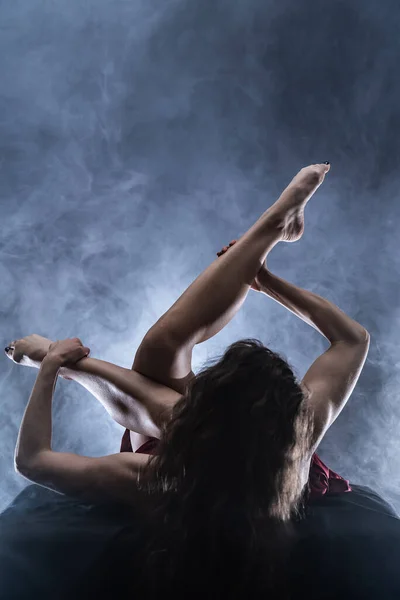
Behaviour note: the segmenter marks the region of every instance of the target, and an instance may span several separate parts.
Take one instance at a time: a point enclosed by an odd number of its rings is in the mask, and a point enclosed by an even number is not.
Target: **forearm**
[[[336,305],[322,297],[309,291],[300,288],[284,280],[266,270],[262,275],[259,284],[262,292],[272,298],[321,333],[332,343],[339,341],[359,341],[365,339],[366,331],[364,327],[340,310]]]
[[[51,449],[52,426],[52,400],[59,369],[59,365],[53,361],[48,361],[44,360],[42,364],[21,423],[15,451],[15,465],[17,469],[24,471],[41,451]]]

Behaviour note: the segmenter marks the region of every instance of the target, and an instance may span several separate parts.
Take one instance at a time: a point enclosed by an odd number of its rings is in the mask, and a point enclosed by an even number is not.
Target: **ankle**
[[[285,225],[285,220],[286,214],[275,204],[268,209],[265,214],[265,222],[268,227],[268,231],[272,236],[280,238],[278,240],[278,242],[283,233]]]

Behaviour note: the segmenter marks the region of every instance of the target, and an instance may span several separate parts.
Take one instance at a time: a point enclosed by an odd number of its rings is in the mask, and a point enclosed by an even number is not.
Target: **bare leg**
[[[63,376],[78,382],[95,396],[114,419],[123,426],[142,435],[158,437],[161,425],[166,419],[177,398],[172,390],[182,393],[186,383],[193,375],[191,371],[191,355],[193,346],[213,336],[231,320],[242,304],[269,251],[279,240],[294,241],[300,237],[303,229],[302,212],[307,201],[319,186],[328,167],[320,165],[318,170],[325,169],[322,178],[308,172],[310,168],[302,170],[285,191],[280,198],[257,222],[226,255],[214,262],[188,289],[171,308],[149,331],[138,350],[133,367],[134,371],[92,358],[83,359],[72,369],[62,369]],[[52,340],[33,335],[23,339],[25,346],[21,346],[20,355],[15,362],[38,368]],[[162,383],[172,389],[157,387],[154,381]],[[140,372],[150,378],[153,382],[140,377]]]
[[[180,396],[176,392],[149,379],[136,372],[105,361],[89,357],[81,360],[71,367],[63,367],[60,371],[60,375],[64,378],[74,380],[88,390],[104,407],[109,414],[116,422],[130,430],[142,435],[156,437],[160,436],[160,427],[165,420],[165,411],[172,408]],[[32,367],[39,369],[42,361],[48,352],[51,340],[35,334],[10,343],[5,355],[16,364]]]
[[[212,263],[191,285],[176,302],[147,333],[136,354],[132,369],[181,393],[192,377],[191,360],[194,345],[203,342],[218,333],[234,316],[242,305],[257,274],[271,249],[280,241],[295,241],[301,237],[304,229],[304,209],[307,202],[322,182],[329,168],[326,164],[312,166],[301,170],[275,204],[262,215],[258,220],[227,253]]]

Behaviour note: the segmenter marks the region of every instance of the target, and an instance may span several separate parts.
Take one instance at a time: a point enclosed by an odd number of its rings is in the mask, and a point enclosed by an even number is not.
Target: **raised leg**
[[[131,431],[137,432],[139,443],[142,436],[159,437],[162,424],[168,416],[164,413],[171,410],[180,397],[178,393],[147,378],[136,372],[105,361],[90,357],[81,359],[74,365],[60,368],[60,375],[64,378],[74,380],[89,391],[104,407],[111,417],[118,423]],[[52,341],[39,335],[34,334],[10,343],[6,350],[7,357],[18,365],[39,368],[48,351]]]
[[[211,337],[232,319],[242,304],[269,251],[279,240],[294,241],[301,236],[303,229],[303,212],[305,204],[321,183],[328,168],[325,164],[302,169],[280,198],[234,246],[229,252],[213,263],[188,289],[171,308],[149,331],[138,350],[133,367],[134,371],[91,358],[84,359],[63,375],[78,382],[94,395],[118,423],[143,435],[157,437],[161,426],[177,399],[172,389],[181,394],[186,384],[193,376],[191,369],[191,357],[193,346]],[[8,349],[7,356],[20,364],[38,368],[49,347],[51,340],[35,335],[19,340],[20,350]],[[140,373],[173,389],[159,387],[148,380],[140,379]]]
[[[329,169],[327,164],[306,167],[296,176],[271,208],[267,210],[230,250],[214,262],[197,278],[174,304],[147,333],[136,354],[132,369],[181,393],[192,377],[191,360],[194,345],[203,342],[218,333],[234,316],[242,305],[257,274],[264,262],[269,251],[280,241],[295,241],[301,237],[304,229],[304,209],[307,202],[320,185]]]

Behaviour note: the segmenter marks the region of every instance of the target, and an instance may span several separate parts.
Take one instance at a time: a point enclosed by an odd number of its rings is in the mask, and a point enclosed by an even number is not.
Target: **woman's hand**
[[[60,367],[65,366],[72,366],[82,359],[88,356],[90,352],[89,348],[84,346],[79,338],[73,338],[55,342],[50,345],[49,349],[44,361],[57,363]]]

